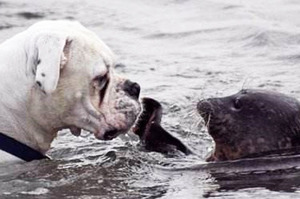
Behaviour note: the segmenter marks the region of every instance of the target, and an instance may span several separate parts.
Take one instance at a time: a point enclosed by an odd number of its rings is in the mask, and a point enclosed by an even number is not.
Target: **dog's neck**
[[[20,47],[24,41],[19,37],[20,46],[12,45],[9,44],[10,40],[8,40],[2,44],[0,54],[0,77],[1,81],[0,88],[0,132],[9,136],[17,140],[42,153],[45,153],[50,147],[51,143],[55,137],[57,132],[50,126],[42,126],[35,121],[31,116],[28,109],[29,99],[34,83],[34,79],[26,74],[26,65],[24,64],[20,68],[20,63],[26,63],[27,59],[27,56],[24,48]],[[10,57],[10,61],[6,59]]]
[[[12,109],[8,107],[12,104],[0,100],[0,116],[0,132],[7,135],[24,144],[44,154],[50,147],[51,143],[56,136],[56,131],[52,130],[49,128],[44,128],[41,126],[31,118],[26,109],[15,109],[16,107]]]

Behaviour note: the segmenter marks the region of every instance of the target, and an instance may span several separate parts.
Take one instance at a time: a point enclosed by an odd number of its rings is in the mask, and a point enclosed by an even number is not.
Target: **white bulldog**
[[[90,31],[77,22],[61,20],[63,21],[44,21],[36,23],[24,31],[7,40],[0,45],[0,132],[5,135],[18,141],[43,154],[49,149],[51,143],[59,130],[69,128],[73,134],[78,135],[82,129],[93,133],[97,139],[109,140],[130,129],[141,109],[138,100],[140,89],[138,84],[117,76],[113,70],[115,63],[112,51],[100,40],[96,34]],[[12,159],[11,155],[0,149],[0,162]]]

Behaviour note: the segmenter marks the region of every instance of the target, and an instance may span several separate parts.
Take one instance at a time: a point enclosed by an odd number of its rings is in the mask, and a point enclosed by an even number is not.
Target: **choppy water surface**
[[[106,142],[95,140],[93,136],[86,133],[77,139],[68,132],[61,132],[49,153],[53,157],[53,161],[41,161],[0,167],[0,198],[166,198],[295,198],[300,197],[300,181],[299,156],[290,156],[279,158],[263,158],[256,160],[247,160],[210,164],[204,163],[204,158],[212,148],[213,144],[195,111],[196,102],[200,99],[213,96],[222,96],[234,93],[243,88],[259,88],[275,90],[300,98],[300,2],[296,0],[234,0],[230,1],[214,0],[203,1],[193,0],[127,0],[111,1],[99,0],[90,1],[72,0],[26,1],[9,0],[0,2],[0,40],[3,41],[36,21],[46,19],[76,19],[97,33],[114,51],[122,65],[117,71],[141,83],[143,96],[150,96],[162,102],[164,109],[163,126],[193,149],[198,155],[187,157],[166,157],[160,154],[146,152],[139,147],[137,137],[131,134]]]

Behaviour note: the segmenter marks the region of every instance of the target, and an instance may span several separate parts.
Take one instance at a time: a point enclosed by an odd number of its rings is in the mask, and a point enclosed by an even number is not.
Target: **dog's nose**
[[[135,82],[131,82],[130,80],[126,80],[124,83],[124,88],[123,88],[125,92],[126,92],[131,96],[137,98],[139,97],[140,92],[140,88],[139,84]]]

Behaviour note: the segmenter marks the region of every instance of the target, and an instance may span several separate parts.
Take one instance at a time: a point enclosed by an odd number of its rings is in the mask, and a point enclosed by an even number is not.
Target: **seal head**
[[[236,94],[221,98],[211,98],[200,101],[197,106],[198,111],[203,118],[208,128],[208,132],[212,137],[215,143],[215,148],[213,153],[206,161],[211,161],[230,160],[255,156],[259,156],[262,154],[279,150],[289,149],[300,145],[300,105],[298,100],[280,93],[263,90],[254,90],[249,89],[242,90]]]

